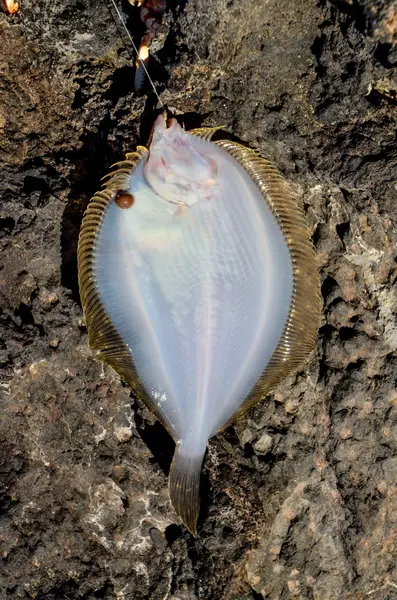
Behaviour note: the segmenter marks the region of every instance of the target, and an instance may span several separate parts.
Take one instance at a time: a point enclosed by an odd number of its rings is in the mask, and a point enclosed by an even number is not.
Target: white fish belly
[[[116,329],[128,345],[141,380],[176,440],[194,437],[200,445],[226,423],[250,392],[269,362],[277,346],[289,315],[293,285],[292,261],[284,238],[277,222],[256,186],[236,161],[220,148],[208,144],[218,165],[218,189],[213,199],[196,203],[182,211],[162,200],[150,190],[142,177],[143,162],[131,175],[131,190],[136,200],[131,208],[123,211],[113,202],[108,207],[97,237],[94,259],[94,272],[99,295]]]

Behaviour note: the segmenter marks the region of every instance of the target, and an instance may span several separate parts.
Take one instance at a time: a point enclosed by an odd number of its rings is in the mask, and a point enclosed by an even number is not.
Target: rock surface
[[[171,441],[151,415],[135,401],[112,370],[96,362],[88,347],[77,290],[76,248],[79,226],[85,206],[113,162],[147,139],[156,111],[153,95],[137,97],[133,90],[134,63],[110,2],[21,0],[21,11],[11,16],[0,14],[1,53],[0,116],[1,203],[0,208],[0,370],[0,537],[1,571],[0,600],[114,600],[336,600],[397,599],[397,331],[396,326],[397,150],[395,138],[397,85],[395,72],[397,6],[392,2],[357,0],[266,0],[196,0],[171,2],[153,49],[151,69],[165,103],[187,127],[221,124],[236,136],[254,143],[270,156],[299,192],[312,230],[321,271],[324,314],[317,350],[305,367],[243,419],[211,441],[203,473],[202,514],[197,540],[182,527],[169,506],[166,476],[173,450]],[[119,4],[136,39],[143,33],[137,9],[124,1]]]

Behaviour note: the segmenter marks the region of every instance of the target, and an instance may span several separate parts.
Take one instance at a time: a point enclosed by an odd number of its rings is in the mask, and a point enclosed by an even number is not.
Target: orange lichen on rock
[[[380,38],[383,42],[390,43],[394,48],[397,44],[397,11],[394,6],[389,8],[381,18],[378,23],[378,25],[374,32],[376,37]]]
[[[384,28],[387,34],[389,35],[393,45],[397,44],[397,11],[390,9],[384,21]]]
[[[5,0],[5,5],[7,10],[9,14],[12,14],[18,11],[19,7],[19,3],[14,1],[15,0]]]

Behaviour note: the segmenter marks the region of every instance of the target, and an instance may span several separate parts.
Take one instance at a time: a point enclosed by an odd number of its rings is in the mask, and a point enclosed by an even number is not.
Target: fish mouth
[[[155,122],[149,149],[149,155],[145,164],[143,174],[146,183],[155,194],[159,198],[174,205],[185,206],[190,206],[201,200],[209,200],[215,197],[218,184],[218,164],[214,157],[207,153],[208,147],[200,145],[200,141],[183,129],[175,118],[167,119],[167,115],[163,114],[158,116]]]
[[[151,190],[162,202],[166,202],[174,205],[187,206],[187,203],[174,199],[165,198],[162,193],[157,190],[148,174],[149,166],[148,164],[151,160],[152,168],[155,169],[157,177],[161,180],[160,183],[167,186],[165,174],[161,178],[161,174],[169,170],[170,166],[166,162],[161,155],[156,157],[151,149],[153,146],[153,150],[157,144],[162,141],[165,133],[170,131],[179,134],[178,128],[183,131],[174,117],[168,117],[167,113],[164,110],[156,119],[153,125],[148,143],[149,154],[144,167],[143,174],[146,183]],[[183,184],[178,186],[183,190]]]
[[[184,131],[180,125],[175,117],[169,117],[164,110],[155,120],[150,133],[148,141],[147,146],[150,149],[154,137],[159,136],[160,139],[166,131],[171,130],[175,130],[179,127]]]

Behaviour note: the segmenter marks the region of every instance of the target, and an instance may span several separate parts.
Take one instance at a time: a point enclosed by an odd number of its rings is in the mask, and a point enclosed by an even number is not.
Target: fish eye
[[[127,209],[131,207],[133,204],[135,200],[134,196],[132,194],[125,190],[118,190],[115,196],[115,202],[119,208],[123,209]]]

